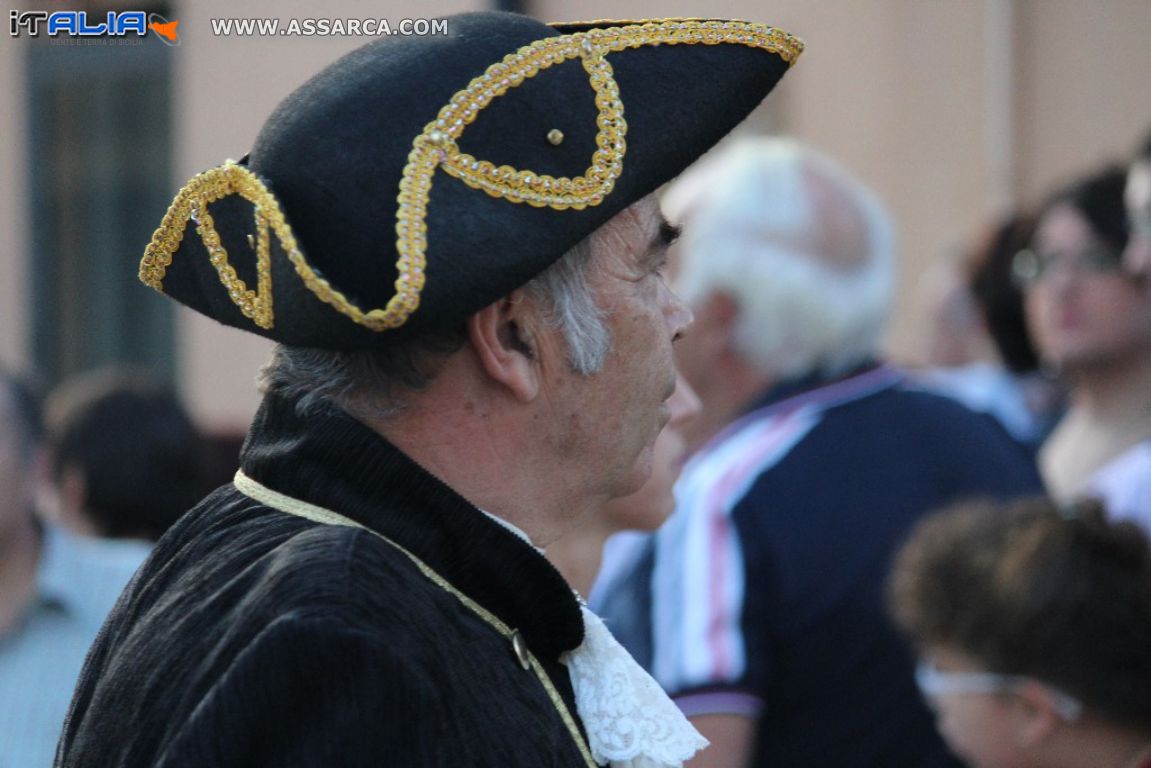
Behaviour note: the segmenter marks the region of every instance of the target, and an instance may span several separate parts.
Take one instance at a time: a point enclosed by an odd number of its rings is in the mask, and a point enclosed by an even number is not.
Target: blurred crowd
[[[0,766],[50,766],[82,661],[110,609],[154,543],[175,520],[224,479],[228,460],[215,456],[214,441],[196,428],[171,385],[146,370],[110,367],[72,377],[45,394],[34,378],[0,368]]]
[[[671,250],[666,278],[695,314],[692,329],[675,345],[680,377],[641,492],[611,502],[547,549],[550,559],[712,744],[692,766],[922,766],[1142,768],[1151,760],[1151,277],[1151,137],[1127,163],[1087,171],[1036,206],[988,223],[962,256],[933,272],[921,326],[931,334],[925,361],[900,365],[881,350],[896,287],[895,225],[873,191],[830,158],[791,139],[742,138],[718,148],[664,191],[663,212],[683,233]],[[231,478],[168,384],[144,370],[95,371],[66,381],[43,398],[32,378],[0,372],[0,766],[49,766],[83,658],[107,614],[154,542],[208,491]]]
[[[711,742],[692,766],[1106,766],[1141,768],[1151,760],[1151,287],[1151,138],[1128,164],[1088,170],[1031,208],[992,221],[957,262],[950,261],[929,275],[922,323],[929,341],[925,359],[901,366],[883,358],[880,345],[894,293],[892,222],[868,188],[829,158],[787,139],[752,138],[722,147],[672,184],[663,197],[664,214],[684,229],[669,266],[673,285],[694,311],[694,326],[676,346],[680,372],[700,400],[699,412],[665,428],[681,432],[690,454],[675,487],[676,511],[659,527],[606,516],[591,525],[635,529],[608,536],[590,604]],[[565,573],[576,570],[562,541],[551,550]]]

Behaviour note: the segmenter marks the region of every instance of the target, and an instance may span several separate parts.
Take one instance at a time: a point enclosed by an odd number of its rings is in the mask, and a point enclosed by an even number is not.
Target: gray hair
[[[344,351],[277,345],[269,362],[258,376],[261,392],[273,392],[296,400],[296,411],[302,415],[335,407],[362,418],[383,418],[403,409],[406,395],[425,389],[435,376],[442,360],[460,349],[467,340],[463,324],[453,329],[429,334],[379,350]],[[586,376],[601,370],[611,346],[611,335],[586,277],[595,251],[596,233],[591,234],[523,287],[527,296],[545,308],[548,325],[559,330],[565,339],[569,364],[575,373]]]
[[[610,331],[603,320],[603,314],[587,281],[588,270],[594,254],[594,233],[579,243],[566,254],[524,287],[525,294],[547,308],[548,323],[563,334],[566,343],[569,364],[576,373],[586,376],[592,375],[601,369],[611,346]]]

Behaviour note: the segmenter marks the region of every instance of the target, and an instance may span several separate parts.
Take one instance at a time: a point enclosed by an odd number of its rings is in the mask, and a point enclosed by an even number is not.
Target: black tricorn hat
[[[459,325],[463,318],[529,281],[613,216],[680,173],[730,131],[758,105],[804,48],[801,40],[762,24],[710,20],[602,21],[549,26],[516,14],[489,12],[448,17],[446,35],[380,39],[341,58],[286,98],[266,122],[248,158],[200,173],[179,192],[146,250],[139,270],[142,282],[219,321],[292,345],[336,349],[380,348],[400,338]]]

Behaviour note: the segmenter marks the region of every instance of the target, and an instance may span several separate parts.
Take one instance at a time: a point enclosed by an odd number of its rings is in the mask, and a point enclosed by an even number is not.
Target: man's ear
[[[519,400],[530,403],[538,395],[540,387],[540,369],[537,358],[537,340],[533,338],[533,329],[539,327],[533,322],[534,304],[525,298],[522,290],[517,290],[474,313],[467,319],[467,334],[485,372],[495,381],[503,385]]]
[[[1039,744],[1051,736],[1064,722],[1051,690],[1038,682],[1023,682],[1015,688],[1014,693],[1021,709],[1021,723],[1016,735],[1020,746],[1030,747]]]

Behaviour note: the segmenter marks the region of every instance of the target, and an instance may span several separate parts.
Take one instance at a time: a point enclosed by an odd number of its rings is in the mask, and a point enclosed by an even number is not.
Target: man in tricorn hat
[[[702,742],[577,598],[539,551],[586,511],[641,485],[676,381],[670,347],[691,316],[658,273],[671,233],[651,194],[713,145],[759,103],[803,48],[791,35],[757,24],[697,21],[611,22],[550,27],[518,15],[484,13],[450,18],[448,37],[382,40],[347,55],[290,96],[269,119],[248,157],[196,176],[178,195],[144,255],[140,277],[154,288],[222,322],[280,342],[263,376],[266,397],[249,433],[237,477],[187,514],[156,547],[95,644],[74,700],[56,763],[64,766],[577,765],[613,764],[680,765]]]

